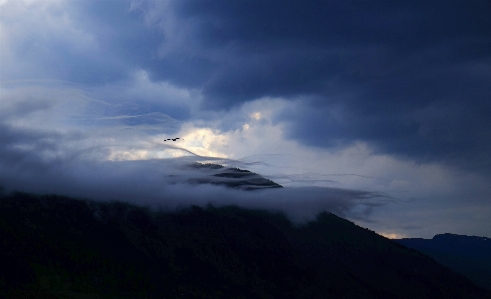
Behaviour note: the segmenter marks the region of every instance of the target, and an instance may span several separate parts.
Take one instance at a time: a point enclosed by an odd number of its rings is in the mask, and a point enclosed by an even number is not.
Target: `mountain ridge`
[[[407,247],[415,249],[433,258],[440,263],[459,273],[461,273],[479,285],[491,290],[491,238],[475,236],[470,236],[447,233],[435,235],[432,239],[412,238],[394,239],[394,241]]]
[[[349,221],[328,212],[320,213],[316,220],[300,225],[294,225],[283,214],[235,207],[192,206],[175,212],[165,212],[122,202],[99,202],[52,195],[35,195],[23,193],[3,195],[0,200],[0,264],[0,294],[7,294],[4,298],[270,298],[471,298],[491,298],[491,292],[477,286],[464,277],[442,266],[429,257],[376,234]]]
[[[187,181],[193,184],[209,184],[223,186],[236,189],[249,190],[265,189],[274,188],[282,188],[284,187],[271,180],[267,179],[260,175],[251,171],[233,167],[226,167],[221,165],[210,163],[199,163],[197,162],[186,165],[190,168],[204,171],[206,175],[198,178],[189,178]]]

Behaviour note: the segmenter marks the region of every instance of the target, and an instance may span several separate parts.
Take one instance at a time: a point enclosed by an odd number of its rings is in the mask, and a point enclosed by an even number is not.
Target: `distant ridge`
[[[446,233],[435,235],[432,239],[410,238],[398,239],[394,241],[407,247],[415,249],[434,258],[438,262],[457,272],[461,273],[476,283],[491,290],[491,239],[486,237],[470,236]]]
[[[187,165],[191,168],[203,171],[204,176],[188,179],[188,182],[198,184],[207,184],[218,185],[237,189],[248,190],[252,190],[274,188],[281,188],[284,187],[260,175],[250,171],[237,168],[233,168],[211,163],[193,163]]]

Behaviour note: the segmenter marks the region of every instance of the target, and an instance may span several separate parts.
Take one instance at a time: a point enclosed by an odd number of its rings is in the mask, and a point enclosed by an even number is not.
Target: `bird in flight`
[[[174,141],[174,142],[179,139],[181,138],[178,137],[176,138],[171,138],[164,140],[164,142],[170,140]]]

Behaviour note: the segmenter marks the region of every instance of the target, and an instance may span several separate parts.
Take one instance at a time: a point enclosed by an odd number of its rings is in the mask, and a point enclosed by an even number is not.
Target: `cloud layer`
[[[78,156],[49,158],[45,153],[57,147],[52,144],[44,144],[44,135],[36,143],[42,145],[36,149],[26,150],[21,154],[16,148],[23,140],[10,143],[4,139],[0,150],[2,159],[0,159],[0,180],[5,188],[2,192],[21,191],[42,194],[56,194],[100,200],[120,200],[167,210],[173,210],[192,205],[206,206],[210,204],[215,206],[234,205],[250,208],[285,212],[296,223],[314,219],[317,214],[327,210],[342,216],[366,219],[374,207],[380,206],[390,200],[386,195],[374,192],[324,187],[309,187],[266,189],[250,191],[239,190],[210,184],[196,184],[199,180],[214,181],[223,181],[223,178],[212,177],[212,172],[206,169],[198,169],[189,165],[198,161],[235,162],[210,157],[190,156],[177,158],[123,161],[107,161],[103,162]],[[48,137],[61,142],[55,135]]]

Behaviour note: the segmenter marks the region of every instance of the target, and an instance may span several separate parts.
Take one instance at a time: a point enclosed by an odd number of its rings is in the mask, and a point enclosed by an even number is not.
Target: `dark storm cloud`
[[[171,1],[166,8],[172,15],[172,28],[181,28],[177,35],[167,35],[163,44],[167,51],[161,58],[163,64],[176,54],[189,73],[209,74],[207,78],[195,77],[196,82],[189,82],[165,72],[154,71],[154,75],[168,78],[179,84],[203,87],[204,109],[227,109],[264,96],[296,99],[298,105],[290,111],[284,111],[276,120],[290,124],[287,136],[312,146],[331,147],[358,141],[367,141],[379,152],[409,157],[421,162],[438,160],[473,169],[490,169],[491,161],[485,153],[491,152],[491,117],[491,65],[491,3],[487,1],[208,1]],[[209,62],[192,67],[186,63],[190,58]],[[147,1],[147,13],[158,6]]]
[[[286,96],[302,94],[325,94],[329,80],[342,79],[341,84],[367,83],[404,75],[416,79],[427,67],[420,69],[426,64],[443,67],[449,62],[466,61],[489,57],[491,5],[486,1],[467,3],[459,1],[434,2],[410,1],[301,1],[255,1],[210,1],[206,2],[188,1],[175,1],[170,4],[177,18],[175,22],[184,28],[179,40],[169,42],[179,43],[176,48],[186,53],[207,58],[217,63],[211,80],[206,83],[205,93],[210,101],[216,101],[216,97],[221,97],[226,103],[216,103],[224,108],[233,104],[234,95],[238,102],[263,95]]]
[[[130,10],[131,6],[129,1],[77,1],[77,5],[73,9],[73,14],[76,21],[82,23],[84,28],[94,35],[99,46],[98,58],[91,57],[92,61],[99,64],[93,67],[82,67],[81,70],[90,70],[95,73],[87,73],[86,83],[92,83],[92,80],[99,80],[93,83],[107,83],[116,80],[126,78],[133,69],[150,67],[159,63],[157,61],[159,44],[163,41],[163,33],[154,28],[151,28],[144,23],[137,13]],[[113,71],[115,74],[105,74],[108,70]]]
[[[490,169],[491,159],[487,153],[491,151],[491,63],[491,3],[486,1],[283,1],[75,1],[59,10],[48,10],[49,20],[47,33],[34,23],[25,22],[28,34],[11,35],[12,46],[17,59],[37,68],[46,77],[81,83],[87,87],[112,85],[124,87],[133,80],[136,71],[145,70],[151,83],[168,82],[180,88],[193,88],[201,92],[203,99],[199,106],[205,110],[227,110],[262,97],[281,97],[294,103],[276,116],[276,121],[286,124],[285,136],[307,145],[323,148],[348,145],[357,141],[367,142],[378,152],[408,157],[419,162],[442,161],[462,167],[481,170]],[[190,107],[198,106],[197,102],[182,104],[159,101],[159,96],[145,94],[141,88],[140,93],[118,97],[117,90],[105,100],[115,103],[125,102],[119,110],[104,116],[143,115],[159,112],[181,122],[193,117]],[[123,120],[129,125],[154,121],[140,117]],[[4,24],[17,24],[5,15]],[[67,27],[63,22],[65,13],[70,21]]]

